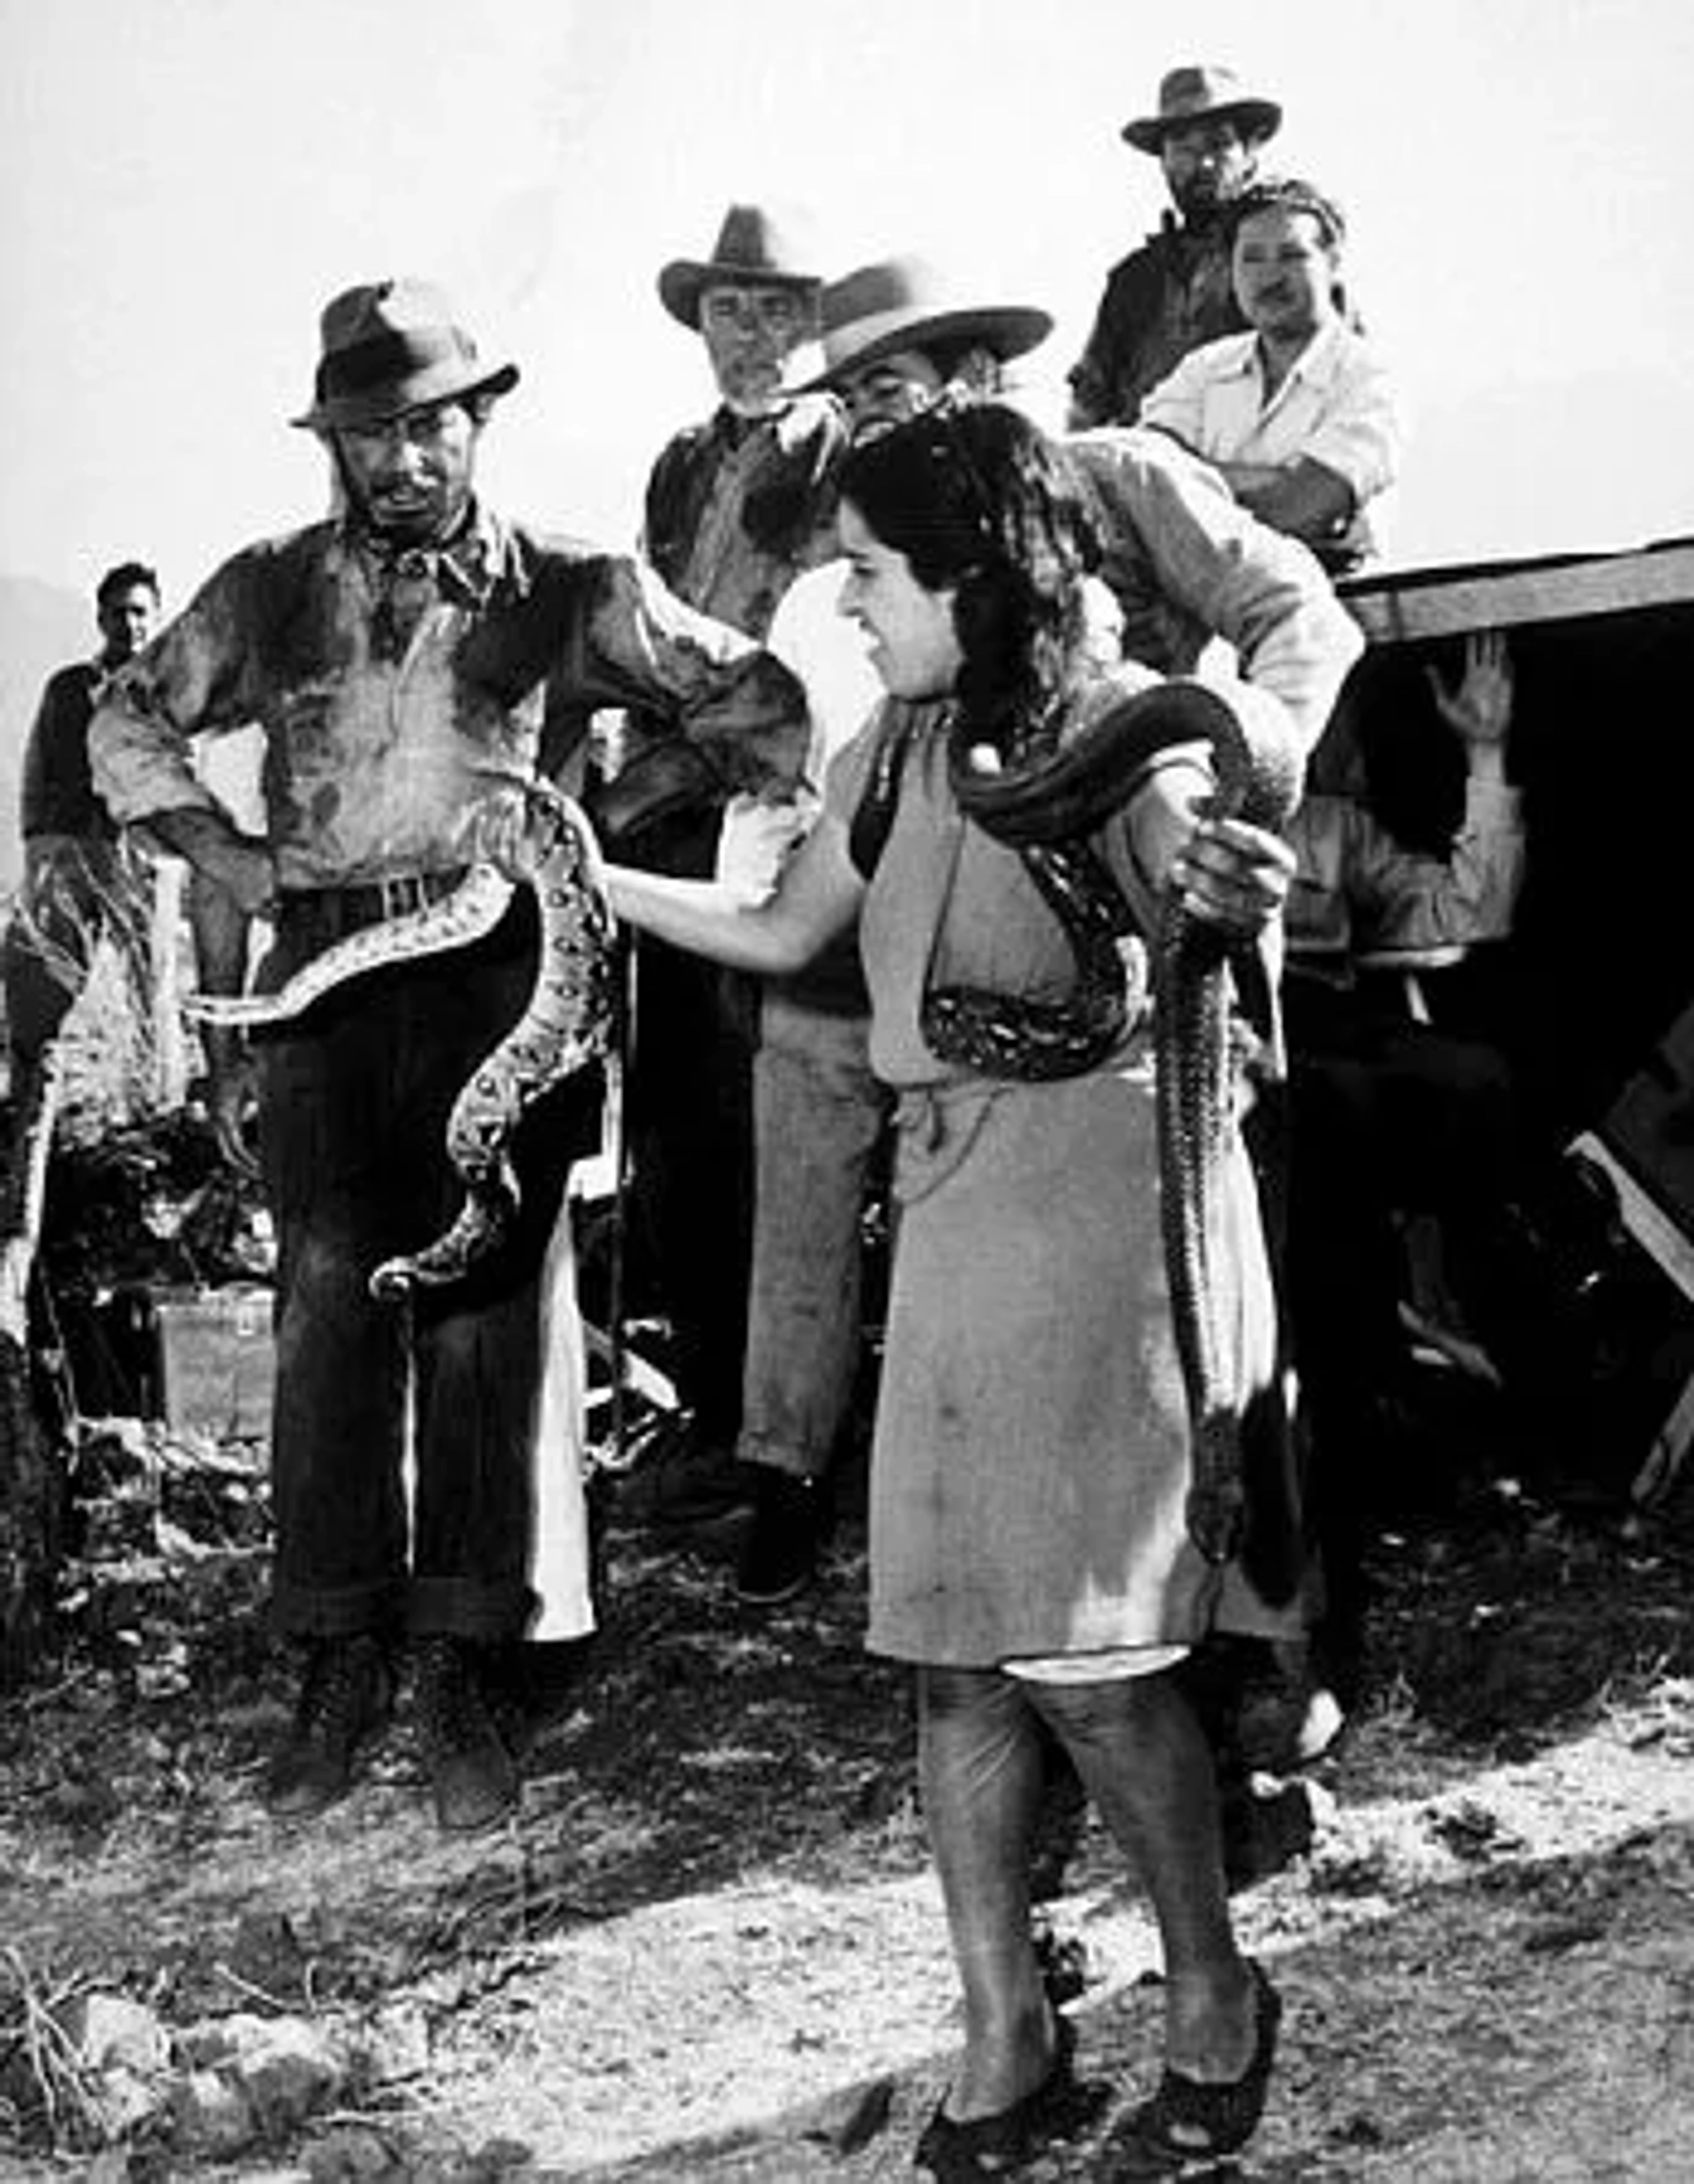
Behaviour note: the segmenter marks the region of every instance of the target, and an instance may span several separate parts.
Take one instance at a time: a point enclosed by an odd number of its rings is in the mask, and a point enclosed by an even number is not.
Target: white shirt
[[[869,639],[859,625],[841,615],[839,602],[850,570],[846,559],[838,557],[803,573],[788,587],[774,615],[765,639],[766,647],[803,683],[813,731],[806,767],[806,781],[820,790],[829,759],[858,732],[887,692],[868,656]]]
[[[1137,422],[1166,430],[1209,461],[1254,463],[1280,467],[1308,458],[1339,475],[1352,490],[1356,509],[1345,542],[1363,555],[1380,550],[1381,497],[1397,476],[1403,430],[1383,364],[1362,337],[1338,318],[1319,331],[1267,400],[1258,337],[1252,331],[1207,343],[1190,352],[1143,401]]]

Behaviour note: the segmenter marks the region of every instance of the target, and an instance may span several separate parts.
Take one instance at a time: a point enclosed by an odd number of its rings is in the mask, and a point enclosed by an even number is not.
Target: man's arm
[[[199,991],[234,996],[244,991],[251,918],[229,889],[197,865],[191,871],[186,901]],[[255,1098],[244,1033],[231,1028],[205,1025],[198,1032],[206,1058],[209,1084],[208,1106],[214,1135],[226,1159],[246,1174],[258,1174],[258,1163],[249,1141],[248,1126]]]
[[[1071,392],[1067,424],[1068,431],[1081,432],[1112,424],[1116,419],[1116,392],[1125,339],[1122,328],[1133,325],[1148,305],[1144,279],[1137,285],[1137,273],[1144,255],[1138,251],[1109,272],[1083,354],[1068,376]]]
[[[1359,499],[1348,480],[1323,464],[1304,456],[1282,465],[1222,461],[1217,466],[1239,502],[1266,525],[1315,546],[1336,538],[1353,519]]]
[[[228,812],[199,774],[192,752],[193,737],[229,732],[246,725],[252,715],[241,691],[248,622],[246,557],[238,557],[214,573],[184,610],[139,657],[112,677],[100,695],[88,731],[88,752],[94,788],[120,824],[146,824],[161,844],[196,863],[202,846],[216,857],[230,838],[244,841]],[[218,824],[196,826],[193,816]]]
[[[805,693],[797,678],[769,653],[739,632],[683,604],[647,565],[632,557],[607,556],[598,566],[581,646],[573,663],[588,701],[596,705],[638,705],[673,719],[681,734],[707,756],[727,789],[753,792],[798,784],[803,774],[811,733]]]
[[[623,920],[682,949],[737,969],[778,976],[800,969],[832,939],[850,927],[863,897],[864,885],[849,856],[847,830],[838,815],[827,812],[787,863],[773,894],[754,902],[730,879],[708,881],[668,878],[610,864],[603,869],[613,911]]]
[[[1114,587],[1144,591],[1149,574],[1158,590],[1203,627],[1236,648],[1246,681],[1280,701],[1307,755],[1323,731],[1348,670],[1363,648],[1363,636],[1337,599],[1326,577],[1305,546],[1264,525],[1235,501],[1222,476],[1158,432],[1131,428],[1086,434],[1069,445],[1093,490],[1106,532],[1104,577]]]

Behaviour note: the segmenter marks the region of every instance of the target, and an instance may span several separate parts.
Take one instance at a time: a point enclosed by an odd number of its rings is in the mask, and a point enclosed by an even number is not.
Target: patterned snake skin
[[[950,754],[953,789],[966,816],[1020,851],[1073,941],[1081,973],[1078,1013],[1066,1043],[1036,1022],[1034,1065],[1014,1073],[1034,1077],[1066,1073],[1050,1064],[1067,1042],[1083,1069],[1105,1058],[1124,1028],[1123,969],[1103,939],[1102,865],[1084,839],[1123,807],[1154,759],[1176,744],[1210,744],[1216,782],[1207,810],[1277,830],[1285,823],[1300,792],[1300,763],[1287,748],[1255,746],[1226,698],[1197,683],[1169,681],[1136,692],[1091,722],[1053,755],[1027,765],[981,766],[975,752],[956,740]],[[1227,1363],[1228,1269],[1215,1263],[1233,1097],[1231,942],[1214,926],[1192,916],[1174,890],[1166,892],[1151,951],[1161,1219],[1171,1307],[1190,1418],[1194,1474],[1185,1516],[1190,1538],[1210,1562],[1226,1561],[1238,1547],[1245,1513],[1239,1420]],[[951,1012],[967,1019],[990,999],[963,991]],[[1106,989],[1114,975],[1120,999],[1114,1013]]]
[[[526,847],[540,922],[540,958],[536,984],[521,1020],[475,1069],[456,1099],[446,1128],[446,1150],[466,1188],[465,1202],[449,1229],[423,1251],[380,1263],[369,1279],[372,1294],[393,1300],[454,1282],[498,1245],[518,1206],[520,1187],[508,1153],[521,1114],[542,1094],[607,1049],[613,1014],[612,922],[591,827],[573,801],[543,782],[527,782]],[[185,1004],[190,1013],[209,1024],[236,1027],[273,1025],[291,1021],[345,981],[386,966],[461,947],[493,931],[513,897],[515,884],[491,863],[476,864],[458,888],[438,903],[356,932],[315,956],[274,994],[236,997],[194,995]]]

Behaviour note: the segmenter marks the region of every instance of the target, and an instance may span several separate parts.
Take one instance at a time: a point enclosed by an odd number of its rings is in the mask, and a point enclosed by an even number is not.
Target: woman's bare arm
[[[848,854],[846,827],[827,812],[813,827],[783,871],[775,893],[766,901],[749,904],[744,894],[723,881],[679,879],[610,864],[604,869],[611,903],[618,918],[679,948],[733,968],[766,975],[783,975],[803,967],[829,939],[851,924],[863,896],[864,884]]]

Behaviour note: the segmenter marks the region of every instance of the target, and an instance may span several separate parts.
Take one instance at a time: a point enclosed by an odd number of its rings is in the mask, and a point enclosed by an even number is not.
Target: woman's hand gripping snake
[[[520,1185],[510,1159],[511,1141],[522,1113],[538,1096],[607,1049],[614,1011],[613,927],[592,829],[575,802],[543,782],[521,783],[524,812],[508,856],[476,863],[460,886],[437,904],[359,931],[320,953],[273,995],[190,997],[188,1013],[210,1024],[244,1028],[290,1021],[346,981],[386,966],[462,947],[494,931],[514,894],[516,871],[534,892],[539,914],[540,951],[536,984],[521,1020],[473,1071],[456,1099],[446,1132],[446,1150],[465,1186],[465,1201],[452,1225],[424,1250],[384,1261],[369,1277],[372,1294],[390,1299],[455,1282],[498,1245],[518,1207]]]
[[[1151,951],[1161,1220],[1173,1319],[1190,1419],[1194,1470],[1186,1516],[1190,1537],[1209,1561],[1222,1562],[1238,1549],[1245,1512],[1239,1422],[1226,1329],[1231,1283],[1215,1257],[1223,1228],[1221,1198],[1234,1096],[1230,937],[1188,909],[1177,888],[1166,887]],[[1053,754],[1032,764],[986,767],[961,737],[951,752],[953,787],[965,815],[1023,853],[1038,885],[1072,938],[1082,975],[1083,1009],[1071,1019],[1070,1050],[1083,1067],[1104,1059],[1124,1029],[1121,1000],[1114,1019],[1103,997],[1111,974],[1101,880],[1110,879],[1086,838],[1124,806],[1158,755],[1178,745],[1210,744],[1216,782],[1206,810],[1277,831],[1285,824],[1300,792],[1300,763],[1287,746],[1260,747],[1249,741],[1233,708],[1221,694],[1196,683],[1170,680],[1137,693],[1097,717]],[[956,988],[933,998],[967,1016],[979,997]],[[1051,1057],[1060,1043],[1046,1013],[1034,1028],[1038,1046]],[[1024,1073],[1065,1073],[1056,1066]]]

